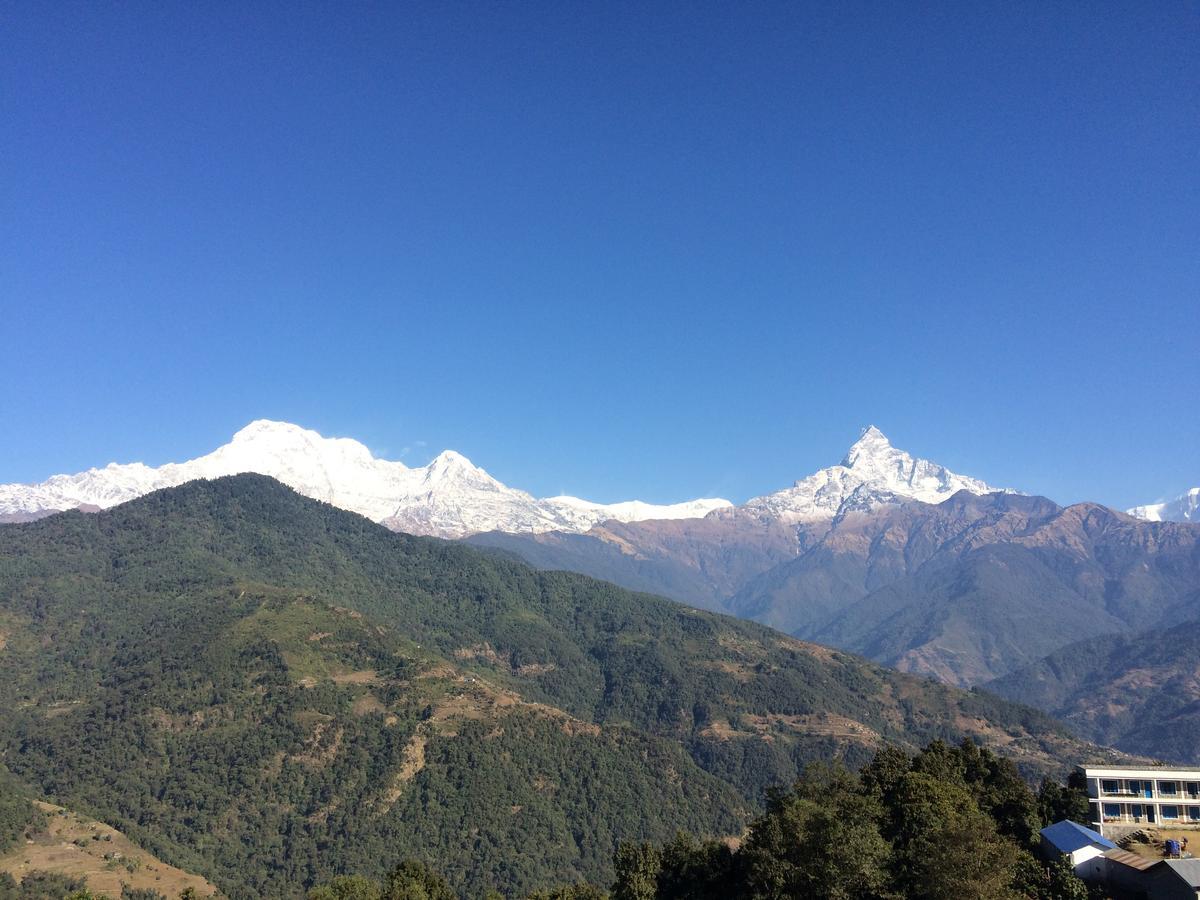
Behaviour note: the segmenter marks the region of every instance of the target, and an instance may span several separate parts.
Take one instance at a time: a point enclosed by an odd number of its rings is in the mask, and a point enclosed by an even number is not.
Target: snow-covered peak
[[[1140,519],[1151,521],[1195,522],[1200,523],[1200,486],[1189,490],[1173,500],[1139,506],[1127,510],[1128,514]]]
[[[272,476],[300,493],[358,513],[398,530],[445,537],[461,537],[482,531],[539,532],[554,530],[583,531],[608,518],[627,520],[700,516],[729,501],[701,500],[661,507],[637,501],[608,505],[570,498],[537,499],[525,492],[504,485],[457,451],[445,450],[425,466],[410,468],[399,462],[376,458],[364,444],[348,438],[330,438],[293,424],[263,419],[249,423],[216,451],[186,462],[153,468],[141,463],[115,464],[72,475],[58,475],[36,485],[0,484],[0,516],[15,517],[73,508],[107,508],[156,490],[193,480],[251,472]]]
[[[446,450],[434,458],[425,468],[427,473],[426,481],[439,481],[447,479],[459,478],[484,479],[493,480],[484,470],[474,465],[468,458],[453,450]]]
[[[752,514],[769,516],[787,522],[799,522],[829,518],[851,510],[867,510],[906,499],[914,499],[929,503],[939,503],[963,489],[980,495],[998,490],[977,479],[956,474],[936,463],[914,457],[902,450],[895,448],[881,431],[873,425],[865,429],[847,452],[841,464],[823,469],[797,482],[790,488],[749,500],[743,508]]]
[[[295,424],[267,419],[259,419],[251,422],[235,433],[230,442],[235,444],[252,440],[269,439],[273,437],[289,438],[297,436],[321,438],[317,432],[307,430]]]
[[[842,461],[841,465],[848,468],[853,468],[861,462],[869,464],[873,461],[886,458],[891,454],[901,452],[895,450],[886,436],[875,425],[869,425],[861,434],[858,440],[851,445]]]

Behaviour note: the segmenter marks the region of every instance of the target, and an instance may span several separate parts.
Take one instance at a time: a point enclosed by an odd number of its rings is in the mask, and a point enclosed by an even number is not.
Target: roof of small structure
[[[1194,889],[1200,888],[1200,859],[1169,859],[1162,861],[1165,866],[1170,868],[1174,873]]]
[[[1070,820],[1064,820],[1053,824],[1041,830],[1040,834],[1048,843],[1061,853],[1071,853],[1086,846],[1095,845],[1109,850],[1116,849],[1117,845],[1097,832]]]
[[[1104,854],[1105,858],[1134,869],[1144,870],[1163,862],[1163,860],[1155,860],[1118,848],[1109,851]]]

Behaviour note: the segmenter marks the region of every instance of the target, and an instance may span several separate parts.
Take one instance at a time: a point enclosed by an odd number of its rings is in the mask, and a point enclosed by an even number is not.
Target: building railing
[[[1120,790],[1115,792],[1101,790],[1100,796],[1101,798],[1155,800],[1160,801],[1190,803],[1200,803],[1200,793],[1164,793],[1160,791],[1155,791],[1148,795],[1143,791]]]

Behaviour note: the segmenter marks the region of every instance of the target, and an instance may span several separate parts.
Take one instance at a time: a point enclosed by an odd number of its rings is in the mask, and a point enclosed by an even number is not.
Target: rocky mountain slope
[[[1032,662],[1081,637],[1150,626],[1200,614],[1200,529],[1188,524],[1142,522],[1092,503],[1063,508],[1046,499],[1001,493],[978,495],[962,491],[943,503],[895,502],[863,511],[845,508],[831,519],[783,525],[773,518],[749,518],[740,510],[717,513],[700,522],[603,525],[585,535],[477,536],[472,542],[504,548],[542,566],[576,569],[636,587],[649,587],[682,601],[760,621],[798,636],[849,649],[908,671],[921,672],[958,685],[977,684]]]
[[[95,515],[68,512],[0,531],[0,758],[42,794],[111,822],[170,863],[204,874],[232,897],[291,896],[340,869],[376,874],[407,855],[436,863],[474,896],[493,886],[512,893],[579,879],[607,881],[614,844],[621,839],[666,840],[680,828],[707,835],[739,834],[769,785],[789,783],[807,760],[837,756],[856,763],[885,739],[910,747],[969,735],[1014,757],[1030,772],[1058,769],[1093,753],[1041,714],[982,693],[964,693],[763,628],[567,573],[544,572],[461,544],[395,534],[358,516],[300,496],[268,477],[242,475],[163,490]]]
[[[1068,723],[1080,734],[1137,754],[1200,765],[1200,621],[1193,620],[1150,631],[1105,636],[1072,643],[1037,662],[990,683],[986,687],[1012,699],[1047,709]]]
[[[553,531],[531,536],[494,532],[477,535],[471,543],[503,549],[541,567],[579,571],[636,589],[653,591],[707,609],[727,609],[728,599],[750,581],[805,552],[845,515],[890,507],[915,499],[937,504],[960,490],[984,494],[994,490],[982,481],[953,473],[939,464],[918,458],[893,447],[880,430],[870,425],[849,449],[841,463],[821,470],[780,491],[752,499],[741,506],[718,509],[701,519],[631,523],[604,522],[582,534]]]
[[[936,506],[909,504],[867,515],[844,516],[812,549],[748,585],[729,600],[728,609],[784,628],[792,633],[851,649],[908,671],[927,673],[952,684],[976,684],[1035,659],[1081,637],[1128,629],[1143,623],[1171,622],[1190,609],[1200,611],[1200,530],[1185,526],[1147,526],[1099,505],[1081,504],[1063,509],[1045,499],[993,494],[981,497],[964,493]]]
[[[1189,490],[1173,500],[1139,506],[1126,510],[1129,514],[1137,518],[1149,521],[1200,522],[1200,486]]]
[[[632,501],[605,505],[567,496],[539,499],[501,483],[460,454],[448,449],[424,467],[410,468],[399,462],[375,458],[363,444],[350,439],[331,439],[288,423],[258,420],[238,432],[230,442],[211,453],[187,462],[152,468],[140,463],[113,464],[73,475],[57,475],[38,485],[0,484],[0,521],[22,521],[55,511],[77,508],[87,510],[106,509],[156,490],[195,480],[249,472],[273,476],[302,494],[360,514],[398,531],[453,538],[490,530],[534,534],[548,530],[585,531],[598,522],[696,517],[731,504],[722,499],[702,499],[664,506]]]

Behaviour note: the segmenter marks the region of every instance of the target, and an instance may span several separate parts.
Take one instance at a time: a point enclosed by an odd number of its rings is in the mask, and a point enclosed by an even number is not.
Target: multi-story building
[[[1132,768],[1125,767],[1109,768],[1081,767],[1087,781],[1087,791],[1091,805],[1093,829],[1105,836],[1119,835],[1139,827],[1175,828],[1192,826],[1200,828],[1200,769]]]

